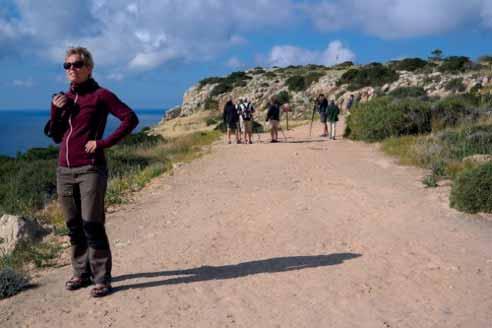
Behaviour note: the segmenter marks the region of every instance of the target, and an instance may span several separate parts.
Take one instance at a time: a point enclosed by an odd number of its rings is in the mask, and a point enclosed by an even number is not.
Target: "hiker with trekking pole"
[[[323,131],[320,137],[328,137],[328,130],[327,121],[328,117],[327,114],[328,102],[324,94],[320,94],[317,100],[317,110],[320,116],[320,122],[322,126]]]

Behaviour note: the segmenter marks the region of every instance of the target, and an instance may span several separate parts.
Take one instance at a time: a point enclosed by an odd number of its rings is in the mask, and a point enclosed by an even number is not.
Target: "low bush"
[[[213,88],[209,95],[211,96],[209,97],[214,97],[219,95],[222,94],[229,92],[233,90],[233,86],[229,84],[221,83],[219,83]]]
[[[445,73],[457,73],[464,72],[471,67],[471,62],[469,58],[464,56],[452,56],[445,58],[441,63],[438,68],[439,71]]]
[[[218,111],[219,109],[219,102],[215,99],[211,98],[213,97],[208,97],[205,101],[204,105],[204,109],[206,110],[213,111]]]
[[[278,102],[282,105],[289,102],[290,100],[290,96],[288,92],[284,90],[284,91],[279,92],[276,96]]]
[[[225,79],[221,77],[209,77],[204,79],[203,79],[199,81],[199,88],[201,88],[206,85],[209,84],[213,84],[220,83]]]
[[[435,131],[477,121],[480,116],[480,110],[478,109],[479,99],[471,95],[467,94],[465,95],[453,96],[441,100],[434,103],[431,110],[432,114],[432,130]]]
[[[413,135],[427,133],[431,131],[431,118],[430,107],[428,103],[414,99],[394,100],[385,96],[384,98],[376,98],[366,103],[360,104],[353,109],[347,121],[347,127],[346,136],[356,140],[373,141],[379,141],[389,137],[393,137],[405,135]]]
[[[424,68],[428,63],[428,62],[419,58],[406,58],[404,59],[390,62],[389,66],[393,69],[399,71],[416,71],[416,70]]]
[[[492,163],[488,163],[475,167],[465,168],[456,178],[453,182],[450,198],[450,206],[464,212],[471,213],[483,212],[490,213],[492,212]]]
[[[302,75],[294,75],[288,78],[285,83],[288,87],[289,91],[299,92],[302,91],[306,90],[311,84],[316,83],[323,75],[324,77],[324,73],[316,71],[310,71],[306,74]]]
[[[466,88],[463,82],[463,78],[456,78],[449,80],[444,86],[446,90],[456,92],[462,92],[466,90]]]
[[[425,90],[421,87],[416,87],[412,86],[414,87],[402,87],[395,89],[388,94],[391,96],[397,98],[413,98],[424,97],[427,95]]]
[[[217,83],[210,93],[210,97],[214,97],[219,95],[225,93],[232,91],[234,87],[239,87],[247,85],[248,80],[252,79],[252,77],[241,71],[231,73],[228,77],[220,78],[213,77],[201,81],[207,81],[207,83]]]
[[[347,84],[350,91],[356,90],[368,86],[383,86],[384,84],[391,83],[399,79],[399,74],[395,70],[378,63],[374,63],[358,69],[351,69],[344,73],[341,77],[337,82],[338,85]]]
[[[306,83],[306,82],[303,76],[297,75],[296,75],[289,77],[285,82],[288,87],[289,90],[292,91],[296,92],[303,91],[307,88]]]
[[[352,61],[344,61],[344,62],[334,65],[333,68],[338,69],[346,69],[355,65],[354,64]]]
[[[5,298],[10,297],[20,292],[26,288],[29,284],[29,278],[22,273],[18,272],[11,268],[8,267],[0,269],[0,300]]]

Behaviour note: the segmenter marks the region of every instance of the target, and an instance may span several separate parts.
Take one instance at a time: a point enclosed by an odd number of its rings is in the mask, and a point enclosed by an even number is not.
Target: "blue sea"
[[[45,124],[49,118],[49,110],[0,110],[0,155],[12,156],[13,157],[19,152],[24,152],[30,148],[39,147],[46,147],[54,144],[49,138],[44,135],[43,130]],[[145,109],[135,109],[140,122],[135,132],[139,131],[145,127],[152,126],[158,123],[164,116],[165,110]],[[109,134],[117,128],[120,121],[110,114],[104,135]]]

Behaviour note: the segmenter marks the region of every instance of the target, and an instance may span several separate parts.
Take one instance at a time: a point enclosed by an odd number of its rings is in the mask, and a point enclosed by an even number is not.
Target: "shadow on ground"
[[[347,260],[353,259],[362,256],[361,254],[351,253],[335,253],[335,254],[311,256],[304,256],[282,257],[241,263],[233,265],[217,266],[204,266],[197,268],[181,270],[153,272],[137,273],[118,276],[112,278],[113,282],[119,282],[132,279],[161,277],[172,276],[183,276],[157,281],[145,282],[118,286],[113,289],[116,292],[130,289],[156,287],[164,285],[180,284],[213,280],[240,278],[245,276],[263,273],[272,273],[292,271],[340,264]]]

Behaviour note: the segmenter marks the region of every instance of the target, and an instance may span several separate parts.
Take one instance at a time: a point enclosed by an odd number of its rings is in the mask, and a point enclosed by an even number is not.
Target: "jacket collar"
[[[74,93],[81,94],[85,94],[93,91],[99,88],[98,84],[94,79],[90,78],[84,82],[80,84],[77,84],[71,83],[70,87],[70,91]]]

